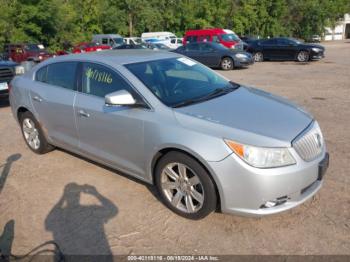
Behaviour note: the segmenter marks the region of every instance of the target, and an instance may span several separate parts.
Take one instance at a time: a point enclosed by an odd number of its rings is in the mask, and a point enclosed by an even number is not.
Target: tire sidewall
[[[303,51],[299,51],[297,54],[297,61],[300,62],[308,62],[309,60],[309,53],[307,51],[301,50]],[[299,54],[302,54],[300,53],[305,53],[306,57],[306,59],[304,60],[300,60],[299,58]]]
[[[263,53],[259,51],[255,53],[254,56],[254,62],[262,62],[264,60],[263,55]],[[260,54],[261,59],[257,60],[256,59],[256,54]]]
[[[183,217],[190,219],[196,220],[201,219],[205,217],[215,210],[217,205],[217,194],[215,186],[210,176],[203,166],[199,162],[193,158],[183,153],[177,152],[170,152],[163,156],[158,162],[155,169],[155,185],[163,203],[170,209],[177,214]],[[176,162],[184,164],[190,168],[195,172],[199,179],[202,184],[204,192],[204,200],[203,205],[200,210],[195,213],[186,213],[174,207],[168,200],[164,194],[162,189],[160,185],[161,174],[164,167],[168,164],[174,162]]]
[[[234,62],[232,58],[228,57],[224,57],[222,60],[220,65],[222,70],[227,71],[232,70],[234,67]],[[231,63],[231,64],[230,68],[225,68],[223,67],[223,63],[225,60],[229,60]]]
[[[42,154],[47,153],[47,152],[52,150],[52,146],[48,143],[44,135],[40,125],[39,123],[31,112],[27,111],[28,112],[24,112],[20,117],[20,126],[22,135],[24,140],[26,144],[30,150],[37,154]],[[38,149],[33,149],[28,143],[25,137],[23,129],[23,121],[28,118],[33,121],[37,130],[39,135],[40,145]]]

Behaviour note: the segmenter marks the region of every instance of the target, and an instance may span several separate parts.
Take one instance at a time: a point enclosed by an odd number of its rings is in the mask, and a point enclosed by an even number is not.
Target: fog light
[[[289,198],[287,197],[289,196],[283,196],[278,198],[277,198],[274,200],[266,201],[262,206],[261,204],[260,208],[269,208],[273,207],[286,203]]]
[[[273,201],[268,201],[264,203],[262,207],[265,208],[270,208],[276,206],[277,202]]]

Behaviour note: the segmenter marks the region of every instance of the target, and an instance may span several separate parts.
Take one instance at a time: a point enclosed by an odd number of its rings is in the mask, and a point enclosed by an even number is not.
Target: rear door
[[[105,103],[105,95],[120,90],[127,90],[137,97],[130,84],[114,70],[109,67],[100,64],[90,63],[83,63],[81,71],[81,86],[76,98],[74,114],[76,117],[77,126],[79,137],[79,145],[80,151],[91,158],[104,163],[139,175],[144,177],[144,154],[143,152],[144,140],[143,128],[144,124],[143,120],[144,114],[150,114],[149,110],[145,109],[126,106],[107,106]]]
[[[73,107],[74,102],[77,91],[76,78],[77,62],[60,62],[51,64],[40,69],[36,72],[35,77],[36,85],[31,88],[30,93],[31,100],[40,122],[46,131],[51,141],[58,146],[78,148],[78,139],[76,129]]]
[[[198,61],[201,59],[201,55],[200,51],[199,44],[187,44],[184,49],[183,54],[189,57]]]
[[[221,58],[218,52],[218,50],[214,49],[212,45],[205,43],[201,44],[200,45],[200,54],[198,58],[198,61],[208,66],[213,66],[211,67],[218,66],[220,62],[220,58]]]
[[[275,39],[269,39],[262,42],[261,41],[262,50],[264,57],[264,58],[271,59],[276,59],[278,56],[279,52],[278,50],[279,48],[277,44],[277,40]]]

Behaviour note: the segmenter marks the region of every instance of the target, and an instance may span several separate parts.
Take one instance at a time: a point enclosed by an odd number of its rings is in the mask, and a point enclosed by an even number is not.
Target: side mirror
[[[136,100],[134,98],[128,91],[124,90],[120,90],[106,95],[105,97],[105,101],[106,105],[118,105],[122,106],[122,105],[126,106],[129,105],[134,105],[136,104]]]

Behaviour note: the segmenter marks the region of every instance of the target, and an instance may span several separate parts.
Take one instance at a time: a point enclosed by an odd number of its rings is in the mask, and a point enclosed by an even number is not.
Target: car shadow
[[[113,261],[112,253],[110,249],[104,229],[104,224],[117,215],[118,209],[114,203],[99,193],[94,186],[88,185],[79,185],[75,183],[68,183],[63,190],[63,195],[51,210],[45,220],[45,227],[47,231],[51,232],[53,236],[53,240],[56,244],[56,248],[59,248],[56,253],[61,253],[67,260],[77,258],[87,261]],[[97,200],[99,204],[94,204],[88,205],[80,203],[81,195],[86,194],[91,196]]]

